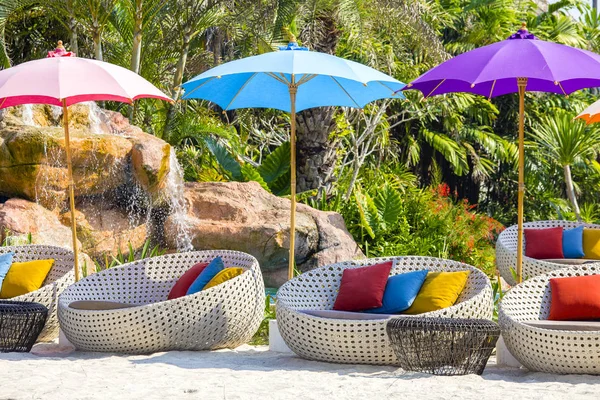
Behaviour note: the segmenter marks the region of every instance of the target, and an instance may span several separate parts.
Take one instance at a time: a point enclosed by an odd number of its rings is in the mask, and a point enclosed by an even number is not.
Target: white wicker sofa
[[[496,262],[497,268],[500,274],[508,284],[513,285],[517,284],[510,269],[516,270],[517,248],[518,236],[517,225],[513,225],[504,230],[499,236],[496,245]],[[523,255],[522,268],[522,272],[523,280],[535,277],[554,270],[564,268],[568,266],[568,264],[535,259]],[[600,229],[600,225],[587,224],[579,222],[558,220],[544,221],[528,222],[524,224],[524,228],[531,228],[538,229],[558,227],[562,227],[568,229],[574,228],[582,225],[586,228],[595,229]],[[565,260],[565,262],[571,262],[575,264],[582,262],[588,262],[591,260]]]
[[[339,363],[387,365],[397,365],[398,361],[392,349],[386,332],[387,316],[375,319],[346,319],[328,318],[324,315],[309,315],[316,310],[331,310],[337,295],[344,270],[391,260],[395,263],[390,275],[419,270],[440,271],[471,271],[466,286],[454,306],[441,310],[419,315],[419,317],[476,318],[491,318],[493,311],[492,292],[490,282],[486,275],[474,267],[458,262],[429,257],[407,256],[405,257],[388,257],[336,263],[309,271],[285,283],[277,292],[277,321],[280,332],[287,345],[298,355],[308,359]],[[371,313],[367,318],[374,318]]]
[[[514,357],[530,370],[554,373],[600,374],[600,322],[563,322],[545,321],[549,314],[551,299],[551,292],[549,280],[553,278],[600,274],[600,265],[593,264],[564,268],[533,278],[511,289],[501,301],[499,311],[499,322],[506,345]]]
[[[21,262],[45,259],[55,259],[54,263],[41,288],[35,291],[16,297],[5,300],[14,301],[24,301],[41,303],[48,308],[48,317],[44,328],[38,337],[38,341],[51,341],[58,337],[59,328],[59,324],[56,311],[58,297],[66,287],[74,282],[74,255],[72,251],[61,247],[41,245],[24,245],[20,246],[12,246],[0,247],[0,254],[14,253],[13,262]]]
[[[265,299],[264,285],[258,261],[250,255],[235,251],[217,250],[170,254],[142,260],[105,270],[85,278],[70,287],[60,296],[58,313],[61,327],[68,340],[79,350],[107,352],[144,353],[174,350],[208,350],[223,348],[233,348],[247,342],[257,330],[263,318]],[[241,267],[247,269],[243,274],[212,288],[171,300],[167,300],[168,294],[179,277],[196,263],[208,262],[220,255],[226,267]],[[89,300],[125,303],[133,306],[126,308],[107,310],[85,310],[68,307],[72,302]]]

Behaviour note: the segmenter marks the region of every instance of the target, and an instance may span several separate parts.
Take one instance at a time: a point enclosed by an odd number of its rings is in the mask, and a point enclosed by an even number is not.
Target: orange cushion
[[[551,300],[549,320],[583,320],[600,319],[600,275],[591,275],[587,276],[581,276],[561,278],[550,278],[551,296]]]

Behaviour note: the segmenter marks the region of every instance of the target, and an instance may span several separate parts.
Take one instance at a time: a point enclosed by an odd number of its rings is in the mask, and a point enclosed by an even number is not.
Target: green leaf
[[[379,224],[377,207],[370,196],[366,193],[363,193],[359,186],[357,186],[355,192],[355,198],[360,216],[361,227],[366,230],[367,234],[373,239],[375,239],[375,231],[378,230]]]
[[[214,139],[212,137],[208,137],[204,139],[207,147],[215,157],[220,166],[231,174],[234,180],[239,181],[243,180],[242,168],[239,162],[229,153],[225,147],[220,144]]]
[[[266,183],[271,183],[290,170],[290,142],[285,142],[266,157],[258,168],[258,171]]]
[[[251,164],[245,163],[247,164],[242,165],[241,169],[242,179],[245,182],[253,181],[257,182],[266,190],[270,192],[270,189],[263,179],[259,172]]]
[[[378,214],[385,227],[396,224],[402,212],[402,200],[398,191],[393,188],[388,184],[385,184],[384,188],[379,193],[375,199],[374,203],[378,211]]]
[[[278,196],[288,196],[291,192],[290,180],[291,178],[291,171],[289,170],[274,181],[268,184],[270,189],[272,193]]]

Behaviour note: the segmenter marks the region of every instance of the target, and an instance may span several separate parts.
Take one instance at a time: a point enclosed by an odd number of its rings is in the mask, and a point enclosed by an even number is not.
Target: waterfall
[[[24,125],[33,126],[37,126],[37,125],[34,120],[33,115],[33,105],[31,104],[26,104],[22,106],[22,121]]]
[[[89,109],[88,116],[90,127],[90,131],[95,134],[103,134],[101,127],[101,121],[99,115],[99,113],[102,111],[95,101],[91,101],[83,104],[87,104]]]
[[[187,205],[184,194],[184,186],[183,171],[177,159],[176,152],[172,146],[169,159],[170,170],[167,177],[165,192],[170,208],[170,214],[177,229],[176,243],[178,252],[194,250],[189,232],[189,227],[187,219]]]

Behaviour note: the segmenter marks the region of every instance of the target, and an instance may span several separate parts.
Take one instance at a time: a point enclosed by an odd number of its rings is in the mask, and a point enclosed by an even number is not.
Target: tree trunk
[[[577,201],[574,189],[570,167],[568,164],[563,167],[564,171],[566,189],[567,195],[573,207],[577,220],[581,222],[581,218],[580,211]]]
[[[186,64],[189,51],[189,47],[191,39],[191,35],[189,33],[185,33],[183,37],[183,43],[181,49],[180,57],[177,66],[171,90],[173,100],[177,101],[181,91],[180,86],[182,83]],[[163,134],[163,139],[168,139],[172,126],[172,122],[175,116],[176,108],[176,104],[170,104],[165,123]]]
[[[92,32],[92,36],[94,47],[94,53],[95,59],[99,61],[103,61],[102,45],[101,40],[101,32],[99,28],[95,27]]]
[[[70,34],[70,51],[74,52],[77,55],[79,55],[78,44],[77,22],[77,21],[73,16],[69,20],[69,25],[68,23]]]
[[[132,51],[132,56],[131,60],[130,69],[137,74],[139,74],[141,61],[141,53],[143,33],[142,29],[143,27],[143,4],[142,0],[137,0],[134,18],[133,38]],[[129,117],[130,121],[133,121],[135,107],[133,103],[129,107]]]
[[[335,177],[331,173],[336,164],[338,142],[332,142],[329,137],[336,125],[333,116],[336,109],[330,106],[305,110],[297,114],[297,167],[298,171],[297,188],[298,193],[318,188],[321,193],[328,194],[331,183],[335,181]]]

